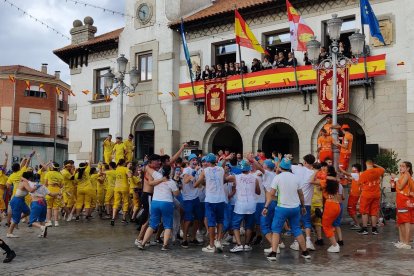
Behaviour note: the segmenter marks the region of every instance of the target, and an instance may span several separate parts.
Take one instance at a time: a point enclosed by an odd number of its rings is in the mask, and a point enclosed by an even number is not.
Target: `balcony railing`
[[[57,129],[57,136],[62,137],[66,137],[67,129],[67,128],[62,126],[58,126]]]
[[[37,123],[27,123],[26,126],[26,133],[41,134],[45,134],[45,124]]]
[[[68,103],[64,101],[60,100],[58,102],[58,110],[63,111],[67,111],[68,109]]]

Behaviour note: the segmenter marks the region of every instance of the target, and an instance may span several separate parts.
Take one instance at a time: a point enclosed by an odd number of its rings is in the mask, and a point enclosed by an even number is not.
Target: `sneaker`
[[[211,247],[209,244],[207,247],[204,247],[202,248],[202,252],[210,253],[214,253],[215,251],[215,247]]]
[[[333,246],[333,245],[328,248],[327,251],[327,252],[334,253],[339,253],[340,251],[340,247],[338,243],[336,246]]]
[[[344,246],[344,243],[342,239],[341,241],[336,242],[341,246]]]
[[[47,227],[45,226],[41,226],[41,236],[45,238],[47,237]]]
[[[6,254],[6,258],[3,261],[3,263],[9,263],[16,257],[16,253],[12,250],[10,252]]]
[[[306,259],[310,259],[311,257],[308,251],[306,250],[307,251],[302,251],[301,256]]]
[[[7,233],[6,237],[9,238],[19,238],[19,236],[12,234]]]
[[[324,240],[322,239],[317,239],[315,242],[315,244],[319,246],[323,246],[324,244]]]
[[[168,245],[163,245],[161,249],[161,251],[169,251],[170,249]]]
[[[231,250],[230,248],[230,252],[233,253],[240,252],[244,251],[244,249],[243,245],[235,245]]]
[[[252,251],[253,248],[249,245],[244,245],[244,251]]]
[[[286,247],[284,243],[285,242],[280,242],[278,248],[283,249]]]
[[[66,220],[68,222],[69,222],[73,219],[73,215],[71,214],[69,214]]]
[[[377,229],[373,230],[372,231],[372,235],[379,235],[379,233]]]
[[[46,227],[50,227],[53,226],[51,221],[48,221],[45,225]]]
[[[114,226],[115,222],[113,219],[110,221],[110,225],[113,226]]]
[[[271,253],[273,251],[271,246],[270,248],[266,248],[264,249],[264,253]]]
[[[403,249],[412,249],[412,246],[408,244],[401,243],[400,247],[398,248]]]
[[[137,247],[141,242],[142,244],[142,241],[140,241],[137,239],[135,239],[134,243]]]
[[[308,250],[315,251],[315,248],[312,242],[313,241],[307,240],[306,243],[306,247]]]
[[[59,222],[57,221],[55,221],[54,225],[55,227],[59,227]]]
[[[138,249],[140,250],[144,250],[145,248],[145,244],[144,246],[140,240],[137,244]]]
[[[353,224],[350,229],[353,230],[360,230],[361,228],[359,225],[355,224]]]
[[[276,261],[277,259],[277,253],[272,251],[273,252],[271,252],[265,257],[270,261]]]
[[[190,240],[190,244],[198,246],[202,244],[196,239],[195,239],[191,241]]]
[[[181,247],[184,248],[188,248],[189,246],[188,241],[184,241],[181,243]]]
[[[356,232],[359,234],[364,235],[368,235],[368,231],[366,229],[362,228],[358,231]]]
[[[216,240],[214,243],[215,245],[215,247],[218,253],[222,253],[223,252],[223,248],[221,242]]]
[[[299,244],[296,240],[290,245],[290,249],[297,251],[299,251]]]

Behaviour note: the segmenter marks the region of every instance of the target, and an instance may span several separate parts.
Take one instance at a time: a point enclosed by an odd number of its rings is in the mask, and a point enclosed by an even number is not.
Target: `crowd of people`
[[[132,160],[134,148],[133,135],[124,140],[119,136],[114,143],[110,134],[103,144],[103,161],[94,166],[90,160],[77,165],[70,159],[61,165],[55,162],[43,163],[36,171],[30,167],[31,159],[37,156],[35,152],[11,166],[11,172],[7,173],[7,154],[0,172],[0,205],[1,217],[6,218],[8,227],[6,238],[17,238],[13,231],[19,223],[26,219],[30,226],[39,228],[39,238],[47,238],[47,227],[59,227],[59,220],[73,221],[88,220],[97,216],[108,221],[113,227],[118,220],[123,224],[135,222],[139,231],[134,244],[143,251],[150,243],[162,243],[161,250],[169,250],[171,241],[181,240],[181,248],[205,244],[201,251],[208,253],[223,252],[223,247],[235,243],[229,252],[251,251],[256,244],[267,243],[268,247],[264,251],[269,260],[276,260],[276,256],[285,246],[282,233],[295,236],[290,248],[300,252],[301,257],[310,258],[309,252],[324,244],[323,233],[329,241],[328,253],[338,253],[345,244],[341,228],[342,211],[347,210],[354,223],[352,228],[362,235],[378,235],[380,231],[377,226],[380,209],[381,181],[385,170],[369,160],[365,162],[366,170],[362,170],[361,164],[353,164],[348,172],[353,140],[349,125],[332,125],[331,117],[327,116],[326,123],[319,133],[317,155],[308,154],[295,162],[291,155],[275,152],[268,159],[264,152],[240,154],[232,153],[228,150],[202,155],[191,154],[185,158],[180,157],[187,145],[183,144],[177,153],[171,157],[162,152],[146,157],[143,163]],[[411,162],[401,162],[399,175],[393,175],[392,180],[396,190],[397,223],[399,231],[399,241],[394,245],[401,249],[411,249],[412,227],[414,223],[414,184]],[[7,253],[4,262],[11,262],[16,255],[7,245],[4,240],[0,240],[0,247]],[[333,151],[336,147],[340,150],[339,169],[333,166]],[[335,143],[331,135],[333,129],[339,130],[341,139]],[[350,186],[348,200],[344,203],[346,186]],[[357,217],[358,202],[362,221]]]
[[[240,63],[236,62],[225,62],[224,64],[210,65],[205,65],[204,70],[202,70],[201,66],[196,66],[195,77],[195,81],[201,81],[219,78],[229,77],[235,75],[245,74],[251,72],[256,72],[264,70],[273,69],[295,67],[300,65],[294,55],[294,52],[279,51],[275,56],[265,55],[262,60],[255,58],[252,61],[250,68],[245,64],[245,60]],[[339,53],[347,57],[351,57],[351,52],[347,50],[343,42],[339,42]],[[329,53],[325,47],[321,47],[318,63],[328,58]],[[307,53],[304,53],[303,65],[312,65],[308,58]]]

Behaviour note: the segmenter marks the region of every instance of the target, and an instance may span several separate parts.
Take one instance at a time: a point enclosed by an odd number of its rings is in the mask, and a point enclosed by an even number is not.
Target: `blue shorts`
[[[311,206],[309,205],[305,205],[306,210],[306,214],[301,216],[301,222],[304,228],[307,229],[312,229],[311,211]]]
[[[10,201],[10,205],[12,212],[12,219],[10,220],[16,224],[18,224],[20,222],[22,213],[26,214],[26,215],[30,214],[30,210],[28,206],[26,205],[24,197],[18,197],[14,196],[12,200]]]
[[[244,219],[245,225],[244,223],[244,228],[247,230],[253,230],[253,229],[255,225],[255,214],[238,214],[233,212],[232,223],[232,229],[235,230],[239,230],[241,225],[241,223]]]
[[[256,225],[260,225],[261,218],[263,209],[264,209],[265,203],[258,203],[256,204],[255,219],[255,223]]]
[[[216,227],[217,224],[223,224],[224,218],[225,202],[215,203],[213,203],[205,202],[205,212],[207,219],[208,227]]]
[[[203,220],[206,216],[205,211],[205,202],[201,202],[200,200],[200,210],[202,211],[200,211],[202,215]]]
[[[192,200],[184,200],[181,206],[183,207],[184,211],[184,221],[188,221],[201,220],[203,219],[203,215],[202,211],[200,207],[201,204],[200,203],[199,198],[196,198]]]
[[[339,227],[341,226],[342,214],[343,208],[342,203],[338,204],[340,205],[340,212],[338,216],[335,221],[334,221],[332,225],[335,227]]]
[[[173,202],[157,201],[152,200],[154,201],[151,202],[151,207],[149,225],[152,229],[157,229],[160,223],[162,217],[162,222],[165,229],[172,229],[173,227],[173,218],[174,206]]]
[[[284,224],[285,224],[286,220],[288,220],[292,232],[295,238],[303,234],[300,225],[300,220],[301,216],[300,207],[292,208],[286,208],[277,206],[275,210],[275,212],[272,224],[272,232],[280,234],[282,232]]]
[[[232,219],[233,215],[234,205],[230,204],[231,203],[226,203],[224,215],[223,229],[223,233],[224,233],[232,229]]]
[[[29,224],[31,224],[35,222],[45,222],[46,220],[46,215],[47,211],[46,202],[45,200],[38,200],[40,201],[35,201],[31,203],[31,210]]]
[[[184,200],[182,194],[181,193],[177,196],[176,197],[176,198],[181,205],[182,207],[183,205]]]
[[[276,205],[277,207],[276,201],[274,201],[272,200],[268,207],[268,212],[266,216],[261,215],[260,228],[261,231],[263,235],[267,235],[267,234],[272,232],[271,229],[272,222],[274,217],[275,211]]]

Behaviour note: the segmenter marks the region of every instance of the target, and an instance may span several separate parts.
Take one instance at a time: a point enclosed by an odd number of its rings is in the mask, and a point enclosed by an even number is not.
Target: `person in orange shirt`
[[[326,121],[322,129],[326,130],[326,133],[327,131],[328,135],[331,135],[332,134],[332,115],[329,114],[325,117]]]
[[[327,179],[325,190],[327,194],[327,198],[325,202],[323,215],[322,218],[322,227],[326,237],[331,241],[331,246],[326,250],[331,253],[340,253],[340,246],[335,237],[335,228],[333,225],[335,220],[337,219],[341,212],[339,194],[338,195],[339,188],[339,184],[336,180]]]
[[[332,146],[333,140],[332,138],[325,129],[321,129],[321,131],[322,135],[318,138],[318,143],[317,141],[318,146],[318,150],[317,148],[318,153],[318,157],[321,162],[325,162],[326,158],[330,158],[331,160],[333,157]]]
[[[401,163],[399,168],[400,174],[398,180],[393,174],[391,177],[396,183],[396,197],[397,217],[397,221],[399,232],[399,241],[394,245],[400,249],[411,249],[410,240],[411,236],[410,231],[411,225],[409,224],[413,221],[411,209],[412,197],[410,193],[414,192],[414,181],[412,178],[413,173],[412,166],[411,162],[406,161]]]
[[[339,167],[346,171],[348,169],[349,165],[349,161],[351,157],[352,148],[353,140],[353,135],[349,132],[350,128],[348,124],[343,124],[341,130],[343,131],[344,135],[342,141],[342,143],[337,142],[337,143],[334,142],[336,146],[338,146],[340,149],[339,163]]]
[[[354,224],[351,228],[351,230],[359,230],[361,229],[360,224],[357,217],[357,205],[360,198],[361,193],[361,189],[359,181],[359,178],[362,167],[360,164],[353,164],[352,167],[352,173],[349,173],[340,167],[341,172],[348,177],[351,181],[351,186],[348,199],[348,204],[347,208],[349,216],[351,217],[354,223]]]
[[[368,217],[371,216],[372,232],[373,236],[379,234],[376,226],[380,208],[381,186],[380,188],[381,178],[385,172],[384,168],[383,168],[375,164],[371,160],[367,160],[366,163],[367,170],[361,173],[359,180],[361,187],[360,210],[362,217],[363,226],[358,232],[359,234],[366,235],[368,234],[367,226],[368,222]]]

